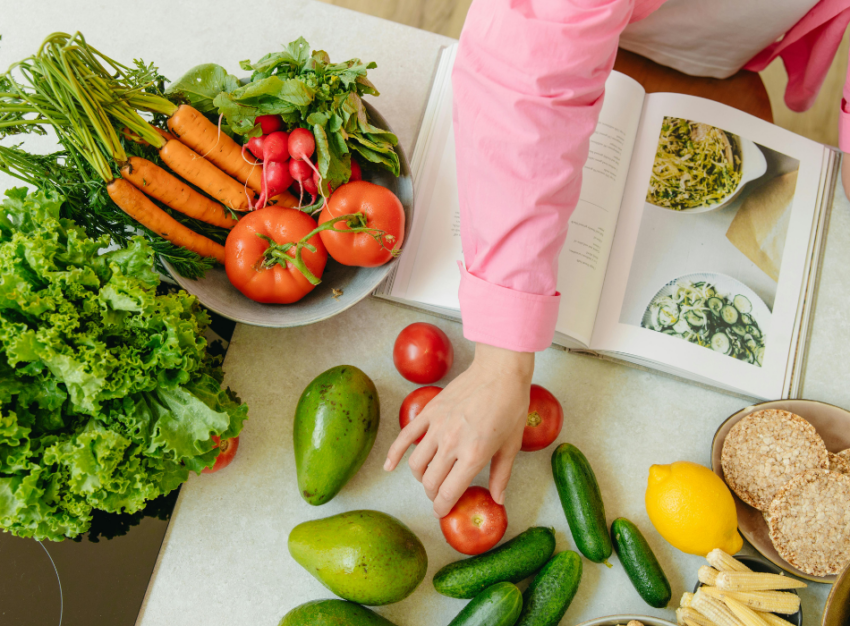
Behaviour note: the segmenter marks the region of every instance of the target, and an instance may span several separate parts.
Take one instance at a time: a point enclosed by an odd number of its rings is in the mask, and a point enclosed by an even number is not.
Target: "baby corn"
[[[718,572],[714,586],[725,591],[743,591],[741,592],[802,588],[808,586],[804,583],[786,576],[766,573],[742,572],[727,572]],[[702,579],[702,568],[700,568],[700,582]]]
[[[741,562],[722,550],[718,549],[713,549],[706,557],[711,566],[721,572],[727,571],[746,572],[753,571]]]
[[[716,580],[720,572],[712,567],[708,566],[701,566],[698,571],[698,580],[705,585],[713,586],[717,586]]]
[[[772,613],[763,613],[759,612],[759,616],[770,626],[794,626],[790,622],[782,618],[777,616]]]
[[[730,598],[756,611],[787,614],[792,614],[798,612],[800,605],[800,597],[793,593],[780,591],[729,592],[713,587],[705,587],[701,590],[711,596],[720,599]]]
[[[694,594],[689,592],[685,592],[682,596],[680,603],[680,607],[686,608],[689,607],[693,598]]]
[[[698,591],[694,596],[691,604],[691,608],[701,613],[719,626],[742,626],[743,622],[722,602],[717,599],[702,592]]]
[[[767,623],[756,612],[737,601],[727,597],[723,599],[723,601],[736,617],[746,626],[767,626]]]
[[[680,625],[687,626],[718,626],[716,623],[694,609],[686,607],[681,607],[676,610],[677,621]]]

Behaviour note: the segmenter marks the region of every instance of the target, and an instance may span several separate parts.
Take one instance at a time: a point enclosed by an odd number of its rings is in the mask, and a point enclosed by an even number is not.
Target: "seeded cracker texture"
[[[838,455],[839,456],[849,461],[850,461],[850,449],[847,449],[837,453]]]
[[[850,477],[821,469],[810,469],[798,475],[780,490],[770,506],[770,537],[780,556],[796,568],[813,576],[825,576],[839,573],[850,561]]]
[[[850,475],[850,460],[838,454],[829,453],[829,470],[835,472],[846,475]]]
[[[721,463],[727,484],[743,501],[761,511],[766,510],[780,488],[798,474],[809,469],[829,469],[829,460],[825,444],[812,425],[801,417],[787,411],[770,409],[755,412],[735,424],[725,439],[721,457]]]

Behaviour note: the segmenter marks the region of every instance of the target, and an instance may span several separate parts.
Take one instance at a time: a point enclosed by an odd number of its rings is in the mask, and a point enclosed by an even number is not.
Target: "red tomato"
[[[201,473],[213,473],[228,466],[232,461],[236,454],[239,444],[239,436],[221,442],[219,436],[212,435],[213,441],[220,450],[213,466],[209,468],[204,468]]]
[[[441,529],[448,543],[456,550],[467,555],[477,555],[493,548],[504,536],[508,523],[505,507],[495,502],[487,488],[472,486],[467,489],[449,513],[440,520]]]
[[[538,385],[531,385],[530,402],[526,425],[523,432],[522,445],[521,450],[526,451],[537,451],[549,446],[557,438],[561,431],[564,417],[561,403],[548,390]]]
[[[443,388],[435,386],[426,386],[414,390],[406,396],[401,405],[399,415],[399,423],[402,430],[419,415],[424,408]],[[420,443],[424,434],[416,440],[416,444]]]
[[[333,193],[320,214],[319,221],[320,226],[332,219],[360,212],[365,218],[364,231],[349,233],[327,230],[320,233],[322,240],[331,256],[343,265],[366,267],[380,266],[393,258],[393,251],[399,250],[404,237],[405,217],[403,207],[398,198],[388,189],[366,181],[354,181],[342,185]],[[336,231],[346,231],[352,228],[344,219],[333,226]]]
[[[393,355],[394,363],[398,371],[405,379],[418,384],[432,384],[444,377],[453,364],[453,347],[447,335],[440,328],[428,323],[418,322],[408,326],[400,332],[394,344]]]
[[[315,287],[292,262],[284,261],[285,266],[274,262],[275,254],[280,255],[280,245],[297,242],[314,230],[317,224],[310,216],[298,210],[279,206],[270,206],[244,215],[228,235],[225,246],[225,269],[230,282],[249,299],[265,303],[290,303],[298,301]],[[302,257],[306,268],[319,280],[327,263],[327,253],[319,236],[315,235],[307,242],[315,246],[316,252],[303,248]],[[294,245],[285,254],[295,258]],[[277,250],[264,238],[268,237],[276,243]]]

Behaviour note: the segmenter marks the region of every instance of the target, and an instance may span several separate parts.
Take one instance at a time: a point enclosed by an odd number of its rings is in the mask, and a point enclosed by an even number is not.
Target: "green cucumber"
[[[663,608],[667,606],[671,598],[671,586],[661,566],[643,535],[633,523],[624,518],[616,518],[611,526],[611,535],[616,552],[637,592],[646,603],[654,608]]]
[[[551,460],[553,473],[557,490],[576,545],[583,555],[593,562],[609,564],[607,560],[612,553],[612,545],[608,531],[603,502],[597,480],[587,459],[579,449],[568,443],[563,443],[555,450]]]
[[[543,566],[555,551],[555,540],[553,528],[532,527],[497,548],[482,554],[446,565],[434,575],[433,584],[437,592],[448,597],[471,599],[487,588],[499,582],[507,582],[516,583],[531,575]]]
[[[582,563],[578,553],[571,551],[565,551],[554,555],[535,577],[523,595],[523,608],[516,626],[557,626],[566,612],[578,589],[582,573]]]
[[[450,622],[449,626],[514,626],[520,614],[523,604],[522,594],[516,586],[509,582],[501,582],[487,588],[479,594]]]

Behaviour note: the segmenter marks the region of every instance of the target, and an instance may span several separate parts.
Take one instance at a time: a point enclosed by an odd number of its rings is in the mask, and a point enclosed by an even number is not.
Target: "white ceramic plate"
[[[724,478],[721,463],[721,455],[724,441],[732,427],[740,420],[756,411],[770,409],[786,410],[802,417],[811,423],[823,439],[829,452],[837,452],[850,448],[850,412],[835,406],[811,400],[780,400],[761,403],[747,407],[729,417],[720,427],[716,433],[712,443],[711,460],[712,469],[719,477]],[[780,568],[801,578],[812,581],[830,583],[835,581],[836,576],[814,577],[799,570],[780,557],[770,540],[768,527],[761,512],[740,500],[733,492],[737,513],[739,530],[744,538],[762,555]]]
[[[219,266],[208,272],[203,279],[193,280],[180,276],[168,263],[164,263],[178,284],[189,293],[196,296],[204,306],[226,318],[239,322],[259,326],[281,328],[308,325],[327,319],[344,311],[370,294],[386,277],[398,260],[373,268],[360,268],[344,266],[329,258],[320,285],[298,302],[291,304],[266,304],[255,302],[241,294],[229,281],[223,267]],[[364,179],[388,188],[399,198],[405,210],[405,240],[408,239],[413,217],[413,188],[409,165],[400,144],[396,148],[400,161],[400,175],[397,179],[385,170],[376,168],[364,169]],[[363,100],[370,118],[378,126],[392,130],[387,122],[369,103]],[[332,288],[343,293],[334,298]]]
[[[658,207],[680,214],[694,214],[718,210],[730,204],[741,192],[746,184],[764,175],[767,169],[767,162],[761,150],[754,142],[730,133],[726,133],[732,140],[737,142],[741,149],[742,171],[742,177],[735,189],[718,203],[710,205],[680,210],[674,210],[667,207]]]
[[[689,281],[693,283],[704,281],[714,285],[716,293],[728,297],[732,297],[736,295],[743,295],[749,299],[752,305],[752,310],[750,314],[758,324],[765,338],[769,336],[770,330],[771,311],[761,298],[750,288],[736,279],[720,273],[701,272],[681,276],[669,281],[662,287],[658,291],[648,304],[642,319],[642,325],[645,329],[650,317],[650,310],[652,305],[661,298],[671,295],[678,281]]]

